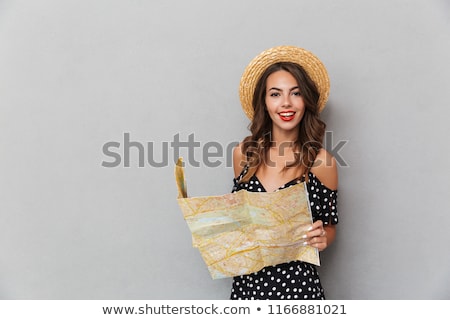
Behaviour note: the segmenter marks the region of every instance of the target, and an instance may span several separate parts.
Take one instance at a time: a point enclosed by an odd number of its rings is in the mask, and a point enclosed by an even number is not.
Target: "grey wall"
[[[333,137],[327,144],[341,158],[339,211],[341,218],[336,242],[323,254],[320,270],[328,299],[450,299],[449,208],[450,182],[448,135],[450,74],[450,5],[447,0],[317,1],[206,1],[72,0],[0,1],[0,299],[228,299],[231,280],[211,280],[198,251],[191,247],[190,233],[178,207],[173,172],[174,147],[166,151],[170,165],[158,168],[147,163],[140,168],[137,146],[130,149],[128,168],[124,162],[124,135],[154,151],[153,159],[162,161],[164,142],[172,142],[177,134],[182,142],[191,134],[200,145],[191,154],[200,165],[188,164],[186,170],[190,195],[212,195],[230,192],[233,173],[225,155],[212,159],[221,161],[219,167],[208,167],[204,161],[207,144],[214,141],[225,147],[246,136],[248,122],[241,110],[237,93],[240,77],[247,63],[262,50],[280,44],[298,45],[314,52],[327,66],[331,80],[330,100],[323,116]],[[121,165],[109,169],[101,164],[115,160],[103,153],[103,144],[116,141],[121,147],[109,149],[121,154]],[[180,154],[187,157],[190,150],[182,147]]]

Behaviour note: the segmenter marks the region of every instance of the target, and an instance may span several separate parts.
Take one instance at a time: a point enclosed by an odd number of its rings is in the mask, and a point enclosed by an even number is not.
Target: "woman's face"
[[[305,111],[305,105],[296,80],[289,72],[282,70],[273,73],[267,78],[266,87],[266,95],[265,99],[267,110],[272,121],[272,129],[274,134],[278,130],[289,132],[298,132],[295,130],[301,121]]]

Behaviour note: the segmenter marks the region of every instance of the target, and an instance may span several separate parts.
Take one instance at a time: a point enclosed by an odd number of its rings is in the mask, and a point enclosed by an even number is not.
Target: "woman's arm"
[[[334,157],[324,149],[321,149],[317,156],[311,171],[326,187],[332,190],[337,190],[338,186],[338,177],[336,161]],[[324,226],[322,221],[319,220],[312,224],[312,229],[307,234],[307,243],[312,246],[318,248],[320,252],[325,249],[335,240],[336,234],[336,225],[328,224]]]
[[[242,142],[233,148],[233,164],[234,174],[235,178],[237,178],[244,168],[245,160],[245,156],[242,152]]]

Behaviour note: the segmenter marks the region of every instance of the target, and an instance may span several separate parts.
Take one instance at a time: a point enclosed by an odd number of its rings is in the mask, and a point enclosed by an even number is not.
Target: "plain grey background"
[[[197,250],[191,247],[190,233],[177,204],[173,171],[174,151],[170,144],[176,135],[185,143],[191,134],[200,145],[192,155],[200,166],[187,165],[186,172],[190,196],[223,194],[231,191],[233,172],[225,154],[209,160],[221,162],[217,168],[205,165],[205,147],[214,143],[226,147],[246,137],[248,121],[240,108],[238,89],[240,77],[249,60],[262,51],[275,45],[296,45],[312,51],[326,64],[331,80],[330,101],[322,115],[332,136],[331,149],[342,141],[347,143],[337,151],[346,164],[340,166],[339,222],[336,242],[323,253],[320,271],[328,299],[450,299],[449,208],[450,182],[448,135],[450,74],[450,4],[446,0],[318,1],[210,1],[74,0],[10,1],[0,2],[0,299],[229,299],[230,279],[212,280]],[[153,151],[154,160],[162,160],[164,142],[169,142],[167,167],[139,166],[138,147],[130,148],[130,167],[124,167],[124,135]],[[120,143],[121,165],[109,169],[101,165],[114,159],[104,154],[103,145],[109,142]],[[186,147],[179,154],[189,156]]]

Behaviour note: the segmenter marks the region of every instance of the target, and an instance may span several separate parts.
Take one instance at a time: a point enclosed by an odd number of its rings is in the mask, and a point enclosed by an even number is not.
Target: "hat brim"
[[[304,69],[315,84],[319,92],[318,111],[321,112],[324,108],[328,99],[330,86],[328,74],[324,64],[313,54],[305,49],[293,46],[277,46],[264,51],[253,59],[246,68],[241,78],[239,91],[242,108],[249,119],[253,120],[254,110],[252,104],[253,96],[257,82],[266,69],[272,64],[280,62],[291,62],[296,63]]]

